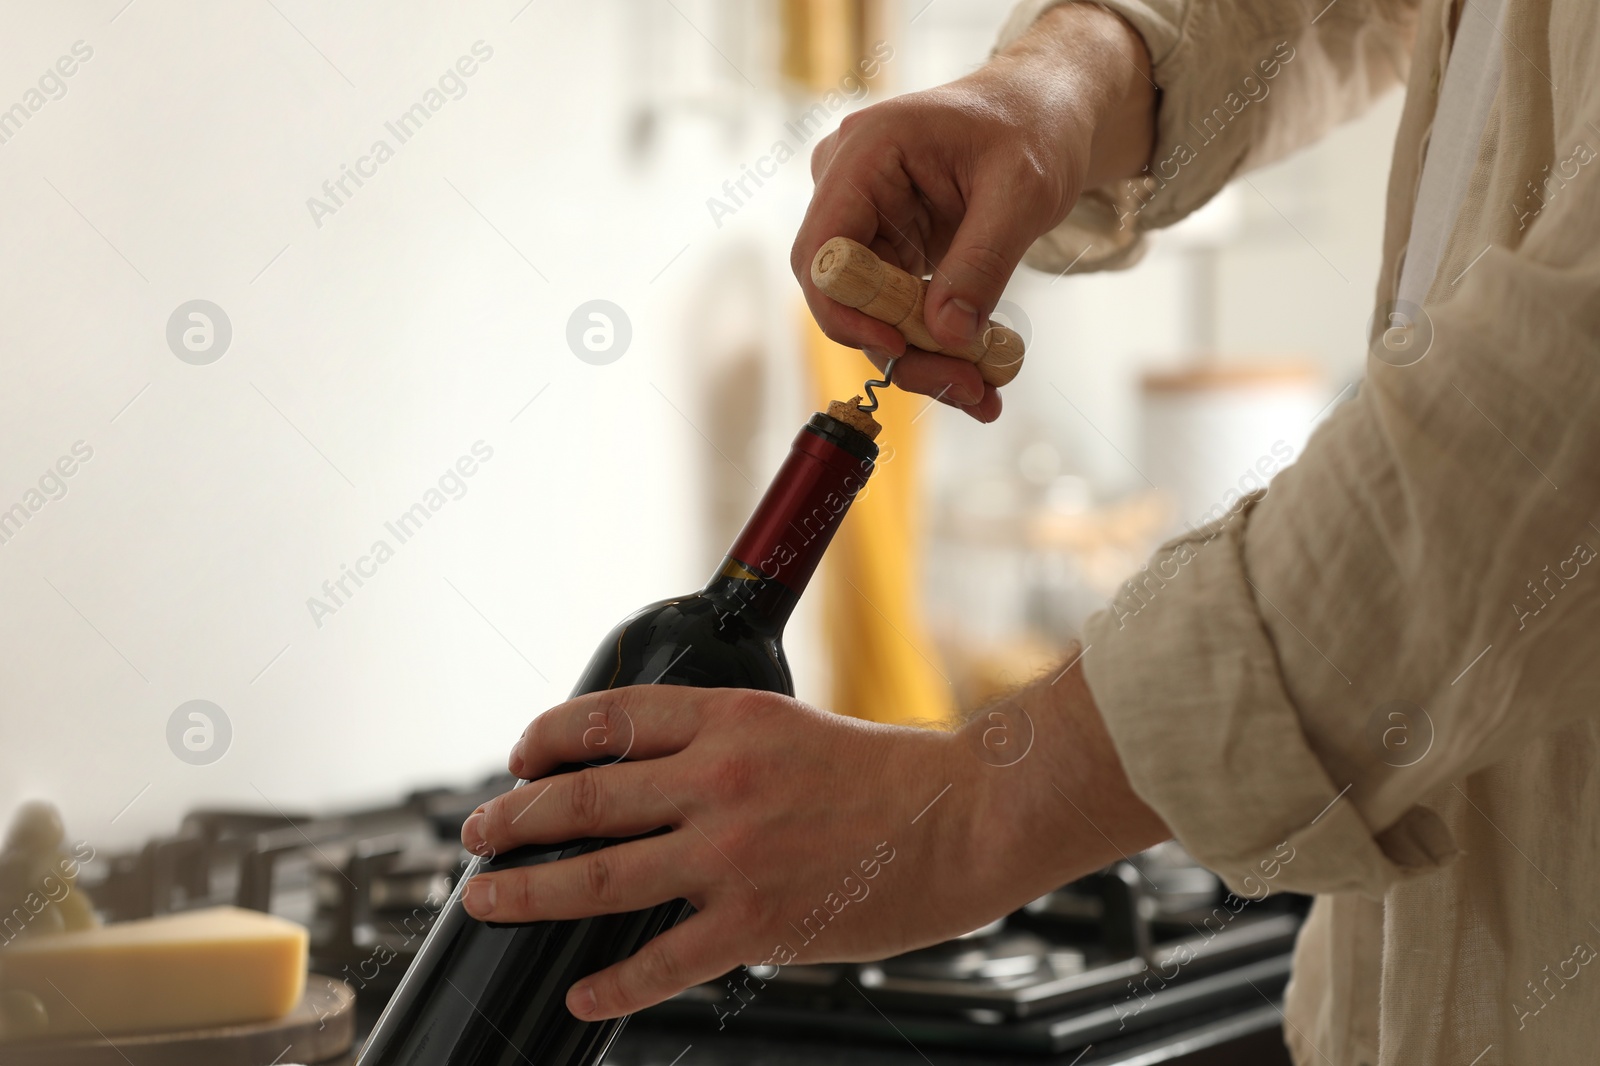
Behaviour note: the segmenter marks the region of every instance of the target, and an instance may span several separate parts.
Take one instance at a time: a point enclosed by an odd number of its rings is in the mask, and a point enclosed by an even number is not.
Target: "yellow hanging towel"
[[[923,623],[918,585],[923,534],[919,487],[920,435],[927,422],[917,420],[930,401],[926,397],[893,389],[878,391],[883,404],[874,415],[883,426],[877,469],[829,548],[821,573],[827,646],[833,663],[832,710],[862,719],[895,724],[945,724],[956,715],[955,695],[937,650]],[[806,352],[820,410],[831,399],[847,399],[860,391],[863,378],[876,375],[862,353],[829,341],[802,307]]]

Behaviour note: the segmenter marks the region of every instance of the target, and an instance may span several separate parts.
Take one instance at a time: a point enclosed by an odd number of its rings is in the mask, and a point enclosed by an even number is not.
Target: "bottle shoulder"
[[[638,610],[617,624],[604,638],[574,688],[573,695],[636,684],[674,684],[701,687],[753,688],[792,694],[792,680],[779,635],[758,633],[720,602],[701,592],[660,600]]]

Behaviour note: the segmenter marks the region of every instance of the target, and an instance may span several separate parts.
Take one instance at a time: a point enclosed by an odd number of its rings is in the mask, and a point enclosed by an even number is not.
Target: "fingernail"
[[[940,310],[941,325],[948,331],[954,334],[964,341],[972,341],[978,332],[978,318],[976,309],[973,305],[961,298],[951,298]]]
[[[964,386],[953,387],[950,394],[957,403],[968,406],[978,403],[982,397],[980,393],[975,393],[970,387]]]
[[[581,1020],[592,1016],[596,1009],[596,999],[592,987],[586,983],[573,986],[569,991],[567,998],[568,1009]]]
[[[463,847],[475,854],[481,854],[486,842],[483,833],[484,815],[481,807],[464,822],[462,833]]]
[[[868,346],[862,349],[869,358],[881,364],[894,357],[893,353],[881,348]]]
[[[492,879],[479,878],[468,882],[463,892],[463,903],[469,913],[475,917],[484,918],[493,911],[495,900],[495,886]]]
[[[523,739],[519,737],[518,741],[513,746],[508,757],[508,769],[514,774],[521,778],[523,771]]]

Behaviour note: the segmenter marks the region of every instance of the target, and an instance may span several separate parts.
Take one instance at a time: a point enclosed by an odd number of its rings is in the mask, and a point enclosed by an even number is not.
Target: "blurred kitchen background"
[[[0,530],[0,812],[33,795],[59,802],[71,837],[122,848],[171,829],[198,804],[306,810],[388,801],[422,785],[470,781],[497,767],[527,719],[561,700],[607,627],[643,603],[703,584],[807,413],[867,375],[866,360],[817,338],[788,267],[789,246],[810,194],[809,150],[852,109],[957,77],[983,61],[1009,5],[999,0],[500,0],[454,4],[112,0],[8,7],[0,21],[0,191],[6,204],[0,310],[0,508],[22,507]],[[1314,149],[1238,183],[1126,273],[1061,277],[1019,272],[998,315],[1029,338],[1030,361],[990,427],[906,394],[891,400],[882,470],[792,626],[788,641],[802,699],[890,721],[939,720],[1050,667],[1073,632],[1164,535],[1235,501],[1299,453],[1319,416],[1351,392],[1364,358],[1398,94]],[[430,516],[402,540],[386,527],[421,501]]]

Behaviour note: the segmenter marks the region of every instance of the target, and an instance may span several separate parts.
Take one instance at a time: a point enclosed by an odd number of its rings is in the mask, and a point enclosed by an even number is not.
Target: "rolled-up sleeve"
[[[1270,867],[1276,888],[1382,895],[1399,878],[1426,873],[1455,856],[1452,834],[1428,804],[1461,780],[1548,733],[1600,712],[1600,514],[1600,197],[1574,190],[1546,205],[1515,247],[1489,246],[1455,287],[1440,282],[1424,311],[1433,336],[1421,360],[1402,367],[1372,358],[1360,390],[1319,428],[1297,462],[1236,513],[1168,544],[1086,628],[1085,674],[1134,787],[1194,853],[1243,892]],[[1557,116],[1557,144],[1595,144],[1583,116],[1600,113],[1600,90],[1575,86],[1571,110]]]
[[[1200,207],[1235,176],[1278,159],[1321,136],[1327,129],[1364,111],[1378,96],[1405,79],[1416,16],[1416,0],[1267,0],[1098,0],[1099,5],[1123,16],[1143,37],[1151,56],[1153,80],[1160,94],[1155,144],[1147,171],[1137,178],[1116,181],[1085,193],[1065,221],[1033,245],[1024,261],[1038,270],[1080,272],[1127,267],[1140,259],[1147,230],[1170,225]],[[1046,10],[1074,0],[1025,0],[1015,7],[1001,31],[998,48],[1016,39]]]
[[[1425,808],[1416,808],[1380,842],[1349,796],[1348,782],[1336,782],[1312,744],[1283,676],[1263,581],[1275,587],[1272,596],[1298,608],[1303,603],[1291,563],[1288,583],[1246,570],[1247,542],[1264,499],[1250,499],[1238,513],[1166,544],[1105,610],[1092,617],[1086,627],[1085,674],[1135,791],[1161,815],[1193,855],[1220,874],[1242,896],[1257,898],[1262,885],[1307,892],[1355,891],[1377,896],[1397,877],[1432,870],[1455,856],[1448,830]]]

